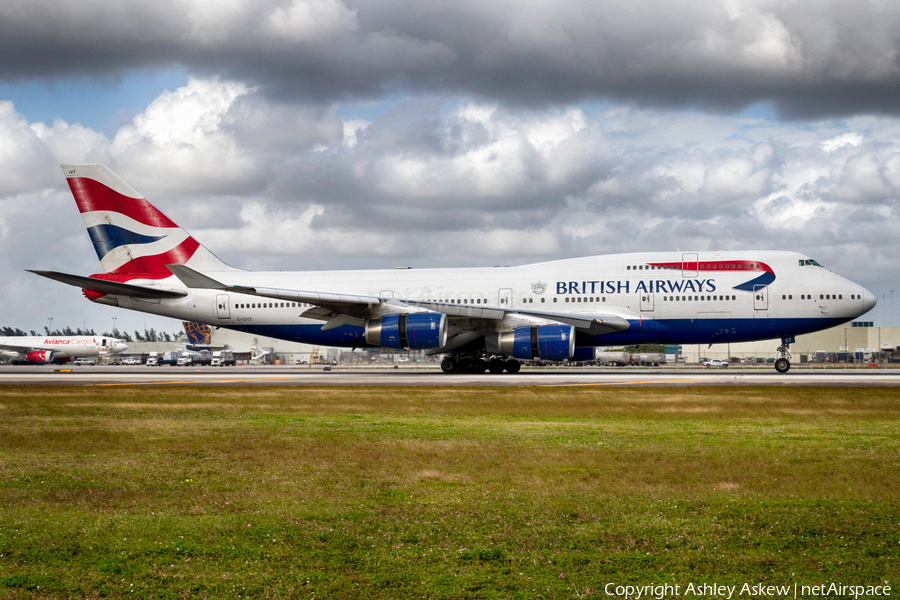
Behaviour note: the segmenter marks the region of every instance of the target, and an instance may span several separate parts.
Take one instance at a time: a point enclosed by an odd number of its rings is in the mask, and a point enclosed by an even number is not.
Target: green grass
[[[108,597],[523,598],[606,598],[606,583],[821,584],[900,585],[900,390],[889,388],[479,388],[131,387],[0,387],[0,598]]]

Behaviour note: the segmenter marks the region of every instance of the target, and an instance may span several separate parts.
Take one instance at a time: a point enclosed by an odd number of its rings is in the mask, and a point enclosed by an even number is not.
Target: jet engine
[[[391,348],[429,349],[445,346],[447,339],[447,322],[446,315],[432,312],[423,313],[395,314],[367,321],[365,327],[365,339],[368,344]]]
[[[573,357],[575,350],[575,336],[574,327],[560,324],[556,325],[522,326],[510,331],[501,332],[499,339],[500,352],[521,359],[527,359],[538,358],[550,360],[561,360]]]
[[[26,353],[26,360],[30,362],[41,363],[48,363],[52,362],[53,356],[53,350],[34,350]]]

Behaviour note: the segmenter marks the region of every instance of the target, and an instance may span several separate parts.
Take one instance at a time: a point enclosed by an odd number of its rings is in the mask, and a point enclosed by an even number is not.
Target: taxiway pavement
[[[303,367],[283,366],[190,367],[186,368],[172,367],[82,366],[77,367],[0,365],[0,385],[85,385],[108,386],[147,385],[247,385],[330,386],[760,386],[836,386],[849,387],[900,386],[900,369],[792,369],[788,374],[779,374],[771,368],[750,369],[652,368],[599,369],[595,368],[554,368],[524,369],[517,374],[444,374],[437,368],[353,368],[337,366],[327,370],[320,366]]]

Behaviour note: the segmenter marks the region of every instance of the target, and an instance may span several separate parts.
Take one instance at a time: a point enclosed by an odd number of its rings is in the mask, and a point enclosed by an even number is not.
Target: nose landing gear
[[[788,372],[790,368],[790,359],[792,358],[789,350],[790,344],[794,342],[794,337],[790,338],[782,338],[782,344],[777,349],[778,358],[775,362],[775,368],[777,372],[782,373]]]

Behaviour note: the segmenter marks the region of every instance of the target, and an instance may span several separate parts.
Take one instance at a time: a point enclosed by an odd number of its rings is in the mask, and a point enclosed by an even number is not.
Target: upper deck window
[[[800,259],[799,262],[799,266],[814,266],[821,267],[821,265],[814,260],[810,259]]]

